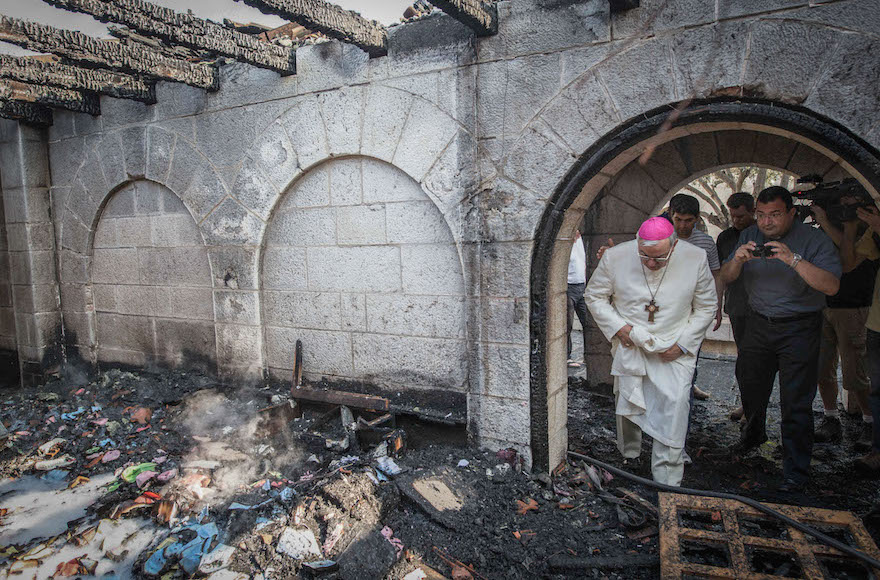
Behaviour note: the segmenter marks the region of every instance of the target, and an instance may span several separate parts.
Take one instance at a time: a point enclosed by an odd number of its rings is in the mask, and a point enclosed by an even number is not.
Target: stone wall
[[[880,9],[857,0],[820,3],[797,0],[761,3],[644,0],[639,8],[612,15],[607,0],[520,0],[499,3],[499,34],[477,40],[461,23],[441,14],[390,29],[388,56],[371,59],[359,49],[335,41],[297,49],[297,74],[286,77],[237,63],[221,67],[221,89],[214,93],[160,82],[155,106],[102,97],[100,117],[56,112],[54,125],[44,134],[3,125],[2,170],[7,225],[17,223],[6,196],[8,173],[22,166],[22,146],[44,152],[29,174],[49,166],[52,178],[28,184],[30,199],[49,208],[54,229],[37,226],[50,245],[25,245],[27,258],[12,261],[13,276],[27,264],[47,301],[57,278],[67,353],[95,365],[111,350],[171,365],[183,362],[173,352],[156,350],[154,327],[185,308],[156,303],[154,312],[138,301],[163,287],[139,269],[137,283],[96,283],[102,267],[101,247],[105,204],[112,209],[114,192],[153,183],[156,196],[179,198],[205,245],[212,300],[195,326],[214,329],[213,358],[208,330],[199,335],[200,347],[224,381],[262,380],[267,371],[284,379],[293,356],[292,341],[303,336],[309,376],[360,380],[420,394],[429,389],[448,394],[476,440],[490,448],[517,446],[528,459],[535,440],[562,453],[566,436],[564,354],[558,354],[565,308],[536,298],[548,283],[557,296],[565,278],[562,264],[533,273],[544,231],[559,232],[553,243],[570,246],[570,234],[602,190],[595,180],[571,206],[556,206],[557,193],[570,185],[582,163],[617,134],[652,113],[691,99],[762,99],[782,106],[791,105],[856,136],[872,152],[879,144],[877,70],[871,66]],[[16,317],[19,351],[39,361],[61,323],[56,311]],[[616,207],[617,193],[602,202],[602,233],[626,234],[651,205],[640,198]],[[414,275],[419,280],[438,274],[439,283],[417,289],[408,282],[408,257],[428,240],[441,246],[425,250],[431,267]],[[141,321],[137,337],[110,337],[112,316]],[[549,353],[564,362],[538,381],[542,339],[550,339]],[[607,184],[638,155],[638,151],[598,177]],[[304,191],[326,178],[326,198],[308,201]],[[39,327],[41,350],[31,348],[20,332]],[[787,135],[784,145],[799,160],[799,137]],[[674,173],[691,171],[680,152]],[[776,134],[771,127],[744,126],[765,136]],[[671,185],[653,177],[652,190],[667,191]],[[202,276],[191,295],[207,297]],[[692,159],[706,150],[695,135]],[[153,238],[134,253],[156,251]],[[548,329],[529,326],[544,314]],[[846,166],[828,151],[818,154]]]

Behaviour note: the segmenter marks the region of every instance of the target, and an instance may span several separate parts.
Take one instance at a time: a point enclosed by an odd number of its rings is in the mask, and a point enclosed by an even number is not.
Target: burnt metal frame
[[[880,153],[868,143],[838,123],[804,108],[767,100],[747,98],[694,100],[687,107],[674,103],[649,111],[620,126],[600,139],[583,154],[561,181],[550,198],[535,230],[530,276],[530,436],[533,461],[536,469],[549,470],[556,466],[549,465],[547,389],[547,367],[548,279],[553,248],[566,211],[576,199],[585,185],[607,164],[632,147],[666,129],[671,114],[678,115],[673,126],[707,123],[747,122],[786,130],[809,139],[833,151],[849,164],[875,188],[880,190]]]
[[[807,579],[820,579],[825,577],[817,558],[852,560],[830,546],[810,540],[803,532],[791,526],[781,526],[790,539],[749,536],[739,527],[742,515],[753,521],[779,522],[761,511],[735,500],[681,494],[659,493],[659,503],[661,574],[663,578],[681,578],[686,575],[713,578],[763,578],[767,576],[753,570],[748,557],[749,547],[786,555],[795,558]],[[880,552],[859,518],[850,512],[777,504],[765,504],[769,507],[793,519],[809,525],[831,527],[849,532],[856,543],[854,547],[876,558],[880,558]],[[701,545],[726,548],[729,556],[729,567],[723,567],[684,561],[680,540],[689,540]],[[690,528],[680,523],[679,516],[682,511],[702,513],[710,516],[724,531]]]

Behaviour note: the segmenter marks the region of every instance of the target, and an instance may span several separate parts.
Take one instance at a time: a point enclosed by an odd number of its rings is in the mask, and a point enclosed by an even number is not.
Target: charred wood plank
[[[65,89],[87,91],[106,95],[117,98],[131,99],[150,104],[156,103],[155,84],[134,76],[122,73],[95,69],[89,69],[68,65],[55,61],[48,62],[31,57],[16,57],[0,54],[0,77],[25,83],[49,85]]]
[[[52,123],[52,111],[47,107],[29,102],[6,98],[0,95],[0,117],[12,120],[20,121],[28,124],[40,126],[50,126]]]
[[[63,108],[74,112],[100,115],[100,104],[97,96],[93,94],[87,94],[77,91],[45,85],[36,85],[3,79],[0,79],[0,96],[11,99],[53,107]]]
[[[180,59],[168,58],[144,47],[127,46],[115,41],[103,41],[75,31],[57,28],[0,15],[0,40],[37,52],[51,53],[86,66],[143,75],[152,78],[177,82],[212,91],[219,89],[219,77],[216,67],[208,63],[193,63]]]
[[[334,390],[323,390],[301,387],[291,389],[291,397],[295,399],[313,402],[343,405],[363,409],[387,411],[389,408],[389,400],[385,398],[350,392]]]
[[[323,33],[327,36],[357,46],[367,52],[372,57],[387,55],[387,29],[376,21],[367,20],[357,13],[323,0],[237,0],[268,14],[274,14],[302,25],[311,30]]]
[[[430,0],[432,4],[473,30],[477,36],[487,36],[496,34],[498,25],[497,10],[495,4],[491,4],[477,0]]]
[[[217,23],[140,0],[43,0],[49,4],[66,10],[88,14],[103,22],[114,22],[128,27],[144,35],[155,37],[172,44],[229,57],[258,67],[270,69],[285,75],[295,73],[295,52],[288,48],[264,42],[253,36],[241,33]]]

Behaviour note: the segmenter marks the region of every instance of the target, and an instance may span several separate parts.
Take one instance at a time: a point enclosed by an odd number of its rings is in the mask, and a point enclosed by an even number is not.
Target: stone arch
[[[358,383],[402,404],[457,414],[463,420],[467,387],[466,302],[464,278],[455,240],[441,212],[416,181],[398,167],[366,155],[332,158],[306,171],[289,188],[271,216],[262,248],[260,283],[267,366],[271,375],[287,380],[292,367],[295,341],[304,341],[304,372],[309,378]]]
[[[566,446],[566,420],[567,375],[565,371],[565,329],[558,312],[565,310],[565,273],[574,231],[586,213],[596,206],[613,225],[625,222],[627,231],[633,231],[658,199],[650,195],[619,200],[607,193],[616,177],[635,170],[639,157],[648,150],[670,153],[673,149],[663,147],[678,140],[715,138],[714,133],[733,130],[756,132],[756,138],[788,141],[791,149],[807,146],[803,151],[805,166],[822,161],[830,168],[836,165],[862,182],[875,198],[880,199],[880,158],[875,150],[843,127],[803,109],[762,102],[705,101],[681,108],[673,128],[664,128],[669,108],[656,109],[620,127],[600,140],[583,155],[552,195],[538,226],[532,258],[530,331],[532,347],[531,362],[531,432],[533,456],[538,465],[551,467],[562,459]],[[747,157],[768,164],[774,148],[756,157],[757,148]],[[600,357],[607,346],[594,337],[586,341],[595,343],[595,356]],[[663,193],[666,189],[654,182],[652,190]],[[663,165],[675,166],[675,159],[663,159]],[[637,169],[646,171],[650,161]],[[605,369],[610,368],[610,358],[606,359]],[[698,164],[687,169],[699,171]]]

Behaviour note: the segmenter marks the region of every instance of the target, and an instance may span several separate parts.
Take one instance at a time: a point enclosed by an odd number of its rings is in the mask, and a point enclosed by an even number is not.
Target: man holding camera
[[[796,492],[802,490],[808,480],[813,440],[813,418],[811,406],[816,394],[821,326],[825,297],[838,293],[841,265],[837,251],[828,236],[798,221],[791,194],[787,189],[775,186],[759,192],[756,207],[756,224],[745,229],[739,237],[739,248],[727,260],[721,270],[722,281],[728,285],[742,277],[751,310],[747,319],[748,332],[742,341],[737,368],[737,375],[747,422],[741,438],[732,450],[738,454],[747,453],[767,440],[765,427],[767,407],[777,372],[780,379],[780,403],[782,412],[783,482],[779,487],[779,492]]]

